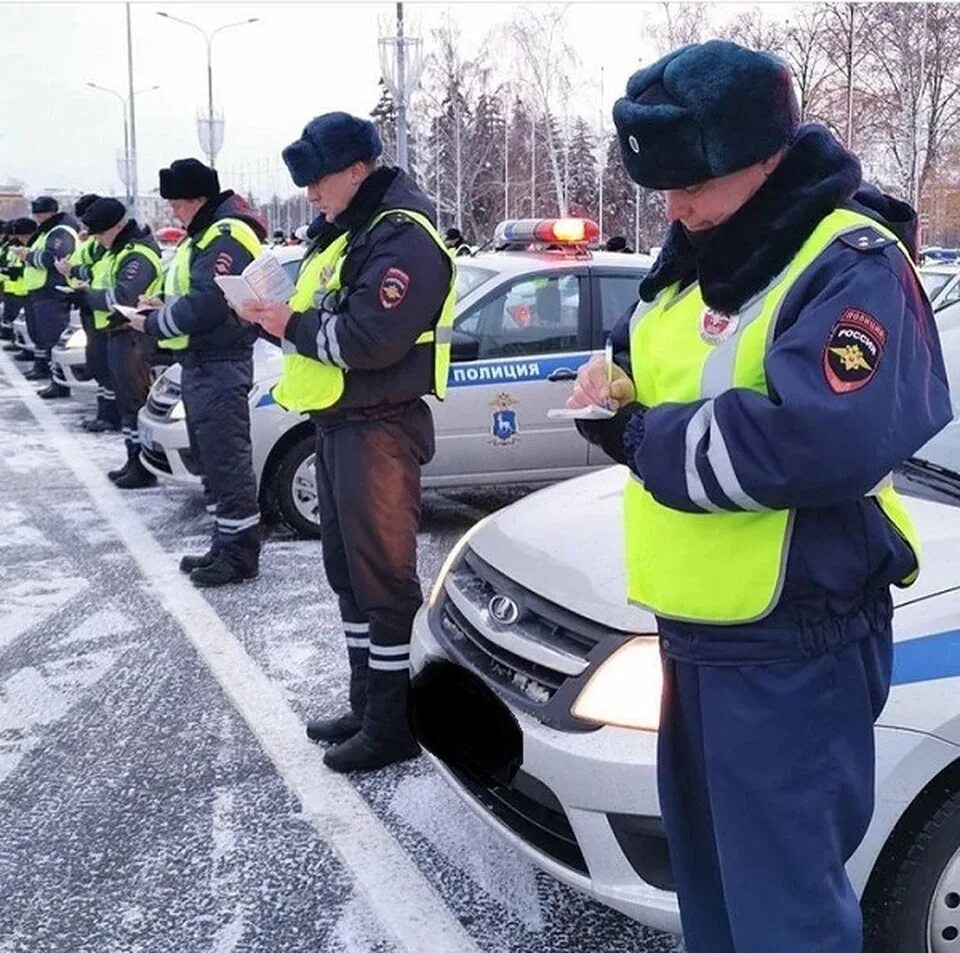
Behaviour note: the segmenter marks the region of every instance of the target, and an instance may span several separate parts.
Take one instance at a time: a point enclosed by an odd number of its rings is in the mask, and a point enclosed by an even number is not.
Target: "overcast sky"
[[[211,30],[230,22],[258,16],[259,22],[223,31],[213,44],[214,103],[226,117],[225,142],[217,161],[225,187],[254,187],[259,194],[274,184],[288,194],[293,191],[278,156],[312,116],[338,108],[366,116],[378,98],[378,35],[393,31],[395,4],[350,2],[270,3],[132,3],[135,89],[160,86],[135,98],[140,191],[155,188],[158,168],[174,158],[201,154],[196,134],[196,112],[207,104],[206,47],[199,32],[156,16],[161,9]],[[86,87],[87,81],[127,93],[126,19],[124,3],[35,3],[0,3],[0,105],[0,180],[21,179],[29,192],[63,187],[102,192],[122,191],[115,163],[123,139],[122,106],[114,96]],[[569,37],[580,57],[578,111],[598,117],[600,67],[605,69],[604,112],[608,125],[610,108],[643,54],[642,23],[656,12],[655,5],[588,0],[568,7]],[[405,3],[408,34],[424,36],[428,54],[430,32],[449,10],[462,28],[466,55],[472,55],[490,27],[510,20],[515,3],[425,3]]]

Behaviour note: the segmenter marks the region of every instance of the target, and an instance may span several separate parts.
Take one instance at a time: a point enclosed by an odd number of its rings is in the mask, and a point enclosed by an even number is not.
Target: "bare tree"
[[[522,80],[526,82],[544,120],[548,160],[559,214],[567,215],[561,152],[563,146],[550,119],[551,114],[569,93],[571,78],[568,72],[556,69],[559,62],[574,66],[578,59],[564,36],[566,25],[566,10],[565,6],[546,5],[523,7],[516,12],[509,26],[508,32],[517,53]]]
[[[700,2],[663,2],[658,5],[659,19],[648,21],[643,30],[644,35],[655,44],[658,56],[664,55],[672,50],[688,44],[701,42],[710,31],[708,16],[708,5]]]

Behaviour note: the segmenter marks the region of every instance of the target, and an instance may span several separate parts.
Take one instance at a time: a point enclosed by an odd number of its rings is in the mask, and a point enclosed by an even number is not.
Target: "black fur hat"
[[[728,41],[713,40],[677,49],[655,63],[634,73],[627,84],[626,95],[615,103],[613,113],[624,164],[634,182],[653,189],[678,189],[726,175],[767,159],[792,140],[799,125],[799,109],[788,66],[772,54],[750,50]]]
[[[113,197],[103,197],[95,200],[87,209],[82,218],[82,222],[90,234],[98,235],[117,225],[126,216],[126,209],[123,203]]]
[[[18,236],[31,236],[37,229],[37,222],[28,217],[20,217],[8,223],[9,233]]]
[[[220,193],[220,185],[217,172],[195,158],[188,158],[173,161],[169,168],[162,168],[159,172],[159,189],[161,197],[165,199],[181,199],[212,198]]]
[[[305,127],[299,139],[286,147],[281,154],[295,184],[300,187],[304,187],[329,174],[340,171],[359,161],[371,161],[382,153],[382,144],[376,128],[372,122],[341,112],[332,112],[314,118]]]
[[[88,208],[97,201],[101,196],[91,193],[82,195],[74,204],[74,213],[78,218],[82,218]]]
[[[41,213],[55,213],[59,212],[59,205],[56,199],[51,196],[40,196],[31,201],[31,210],[34,214]]]

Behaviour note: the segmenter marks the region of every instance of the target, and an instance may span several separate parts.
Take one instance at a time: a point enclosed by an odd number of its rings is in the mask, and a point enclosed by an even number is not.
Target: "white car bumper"
[[[508,705],[522,732],[522,775],[533,779],[540,803],[509,795],[505,806],[492,807],[488,796],[459,772],[430,755],[439,771],[473,811],[540,868],[557,879],[651,927],[674,933],[680,933],[678,903],[673,890],[657,888],[636,870],[655,871],[656,859],[666,842],[655,833],[659,825],[655,759],[656,734],[612,727],[584,732],[557,730]],[[411,649],[411,664],[414,674],[421,672],[431,661],[450,660],[428,625],[428,609],[424,606],[415,619]],[[569,837],[563,815],[575,840],[573,860],[560,861],[563,837]],[[632,817],[651,832],[637,838],[625,830],[623,816]],[[550,793],[561,809],[540,813],[541,826],[537,828],[535,815],[543,810],[543,801],[551,802]],[[539,838],[530,831],[550,828],[560,836]],[[502,797],[504,789],[498,789],[493,797]],[[550,790],[543,793],[535,782]]]
[[[14,342],[24,351],[31,353],[35,351],[35,346],[29,334],[25,317],[22,314],[15,319],[13,327],[14,331]]]
[[[199,487],[202,481],[197,471],[197,464],[190,450],[189,440],[185,420],[160,419],[149,412],[145,405],[138,413],[138,433],[141,446],[141,460],[150,471],[160,477],[188,485]]]
[[[75,347],[67,348],[55,346],[51,354],[51,374],[54,381],[77,392],[83,392],[96,393],[98,386],[96,380],[91,377],[86,365],[85,349]]]

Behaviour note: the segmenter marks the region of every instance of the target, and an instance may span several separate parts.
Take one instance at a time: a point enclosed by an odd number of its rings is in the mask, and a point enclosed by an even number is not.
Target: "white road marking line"
[[[64,428],[55,414],[39,399],[5,353],[0,350],[0,368],[46,434],[49,446],[57,450],[140,568],[163,607],[173,617],[255,735],[279,773],[302,806],[306,817],[337,854],[390,941],[408,953],[478,953],[478,947],[386,828],[347,780],[323,767],[317,747],[305,738],[303,725],[285,701],[282,690],[263,673],[204,598],[179,571],[172,556],[166,553],[119,492],[84,454],[79,441]]]

